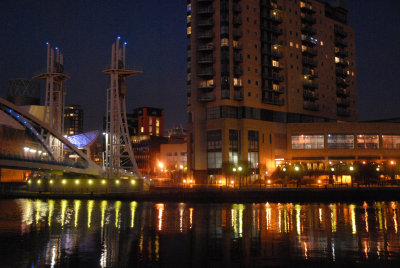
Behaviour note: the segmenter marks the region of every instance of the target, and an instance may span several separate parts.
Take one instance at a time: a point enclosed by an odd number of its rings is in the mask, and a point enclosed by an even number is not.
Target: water
[[[296,266],[319,265],[340,267],[346,264],[365,266],[400,266],[399,202],[375,202],[348,204],[340,203],[325,204],[313,203],[206,204],[172,203],[129,202],[98,200],[44,200],[17,199],[13,200],[0,200],[0,266],[9,267],[144,267],[237,267]]]

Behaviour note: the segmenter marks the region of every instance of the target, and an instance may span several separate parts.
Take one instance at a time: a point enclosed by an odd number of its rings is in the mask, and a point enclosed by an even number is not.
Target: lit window
[[[357,148],[362,149],[378,149],[379,147],[379,136],[377,135],[368,135],[360,134],[358,135],[357,136]]]
[[[299,48],[299,46],[300,45],[296,44],[296,48]]]
[[[291,139],[292,141],[292,149],[324,149],[324,135],[316,134],[312,135],[292,135]]]
[[[293,42],[290,42],[290,46],[293,47]]]
[[[353,149],[354,147],[354,135],[350,134],[328,134],[327,142],[328,144],[328,149]]]
[[[272,65],[275,67],[279,67],[279,61],[273,60],[272,61]]]
[[[307,46],[302,45],[302,52],[306,51],[307,50]]]
[[[150,126],[149,129],[150,134],[152,134],[152,126]]]
[[[382,145],[383,149],[400,149],[400,135],[396,134],[398,135],[382,135]]]
[[[156,127],[156,136],[159,136],[159,127]]]
[[[228,38],[224,38],[222,39],[221,40],[221,46],[224,47],[229,46],[229,39]]]
[[[141,129],[141,133],[144,133],[144,127],[142,125]]]
[[[160,123],[159,119],[156,119],[156,126],[159,127]]]
[[[149,124],[151,127],[152,123],[152,118],[149,118]]]
[[[324,44],[323,41],[320,42],[321,46],[325,45]]]
[[[340,62],[340,58],[336,57],[335,58],[335,63],[339,63]]]
[[[191,23],[191,15],[188,15],[187,18],[187,23]]]
[[[234,78],[233,80],[234,84],[234,86],[242,86],[242,80],[238,78]]]
[[[191,35],[191,26],[190,26],[188,27],[187,28],[187,35]]]
[[[190,12],[191,10],[191,4],[188,4],[187,7],[187,11]]]

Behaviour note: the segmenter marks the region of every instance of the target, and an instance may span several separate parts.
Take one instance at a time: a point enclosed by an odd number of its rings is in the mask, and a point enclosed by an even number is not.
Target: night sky
[[[119,34],[122,40],[128,42],[127,53],[127,64],[131,66],[142,66],[144,73],[128,79],[127,110],[142,106],[164,107],[166,128],[181,125],[185,127],[186,117],[186,0],[138,0],[120,1],[66,0],[0,0],[0,97],[6,97],[8,78],[30,77],[46,68],[46,41],[61,48],[64,55],[65,72],[72,77],[66,84],[67,92],[67,104],[78,104],[83,107],[85,115],[85,130],[100,129],[102,125],[102,118],[105,113],[106,91],[110,79],[101,72],[110,62],[111,44]],[[357,76],[360,120],[400,117],[400,89],[399,85],[400,71],[400,0],[347,0],[349,11],[349,24],[355,28],[357,67]]]

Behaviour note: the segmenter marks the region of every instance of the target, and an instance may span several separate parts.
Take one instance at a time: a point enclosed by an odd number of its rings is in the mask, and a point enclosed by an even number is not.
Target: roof
[[[74,135],[67,137],[68,141],[69,141],[74,145],[79,148],[85,148],[91,145],[97,138],[99,134],[99,131],[97,130],[93,131],[92,131],[80,134]]]

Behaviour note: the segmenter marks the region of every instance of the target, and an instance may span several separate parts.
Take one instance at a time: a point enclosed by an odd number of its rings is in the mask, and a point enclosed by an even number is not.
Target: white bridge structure
[[[141,71],[134,68],[127,68],[125,59],[127,42],[120,44],[120,36],[116,40],[112,45],[111,54],[111,62],[109,67],[102,72],[110,76],[110,86],[107,91],[106,136],[106,155],[104,165],[109,179],[118,178],[127,170],[140,179],[141,175],[139,171],[135,160],[128,128],[126,112],[126,103],[125,98],[127,91],[125,78],[141,73]]]
[[[51,126],[15,105],[1,98],[0,99],[0,167],[15,169],[24,169],[63,174],[67,173],[84,174],[96,176],[102,176],[103,170],[84,153],[67,140],[62,134]],[[61,159],[54,155],[51,146],[47,143],[48,139],[52,140],[61,145],[64,151],[65,157]]]

